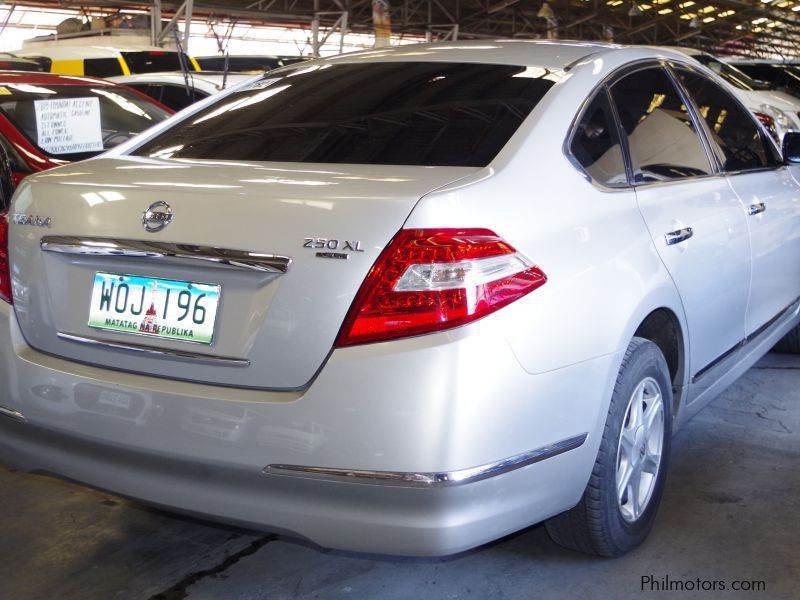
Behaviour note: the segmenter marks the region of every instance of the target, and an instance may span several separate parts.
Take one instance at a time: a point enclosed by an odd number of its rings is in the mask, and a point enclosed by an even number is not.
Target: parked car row
[[[672,49],[680,51],[712,70],[736,90],[739,96],[747,106],[759,119],[765,126],[772,136],[779,142],[787,131],[800,131],[800,98],[789,94],[765,83],[757,81],[737,67],[722,61],[707,52],[682,47]]]
[[[568,548],[615,557],[639,546],[653,526],[665,484],[673,433],[778,342],[800,351],[800,133],[784,132],[781,149],[740,93],[710,68],[675,50],[573,42],[481,41],[387,48],[286,67],[224,91],[92,159],[24,179],[0,228],[0,455],[13,466],[54,474],[175,510],[298,535],[324,546],[380,553],[436,556],[465,550],[544,520],[551,537]],[[37,83],[4,86],[10,99],[1,122],[21,128],[19,154],[33,150],[63,162],[117,143],[167,111],[133,90],[87,78],[64,78],[64,86],[83,84],[57,105],[49,74]],[[63,125],[65,110],[94,125],[91,133]]]

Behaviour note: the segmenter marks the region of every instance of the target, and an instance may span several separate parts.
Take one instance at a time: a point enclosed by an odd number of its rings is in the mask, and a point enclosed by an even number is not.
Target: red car
[[[130,138],[170,116],[172,111],[148,97],[130,88],[99,79],[80,76],[67,76],[40,72],[0,71],[0,214],[8,205],[13,188],[27,175],[67,163],[92,157]]]

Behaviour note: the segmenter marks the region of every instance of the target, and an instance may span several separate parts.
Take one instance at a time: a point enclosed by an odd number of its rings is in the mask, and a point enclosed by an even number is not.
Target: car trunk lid
[[[132,372],[214,384],[271,389],[296,389],[305,387],[325,361],[356,292],[383,247],[401,227],[418,200],[428,192],[478,170],[474,168],[341,165],[110,158],[89,161],[41,174],[20,189],[14,204],[10,243],[16,314],[28,344],[44,352],[85,363]],[[192,319],[211,315],[216,308],[214,326],[184,339],[158,337],[173,330],[193,331]],[[173,287],[172,305],[186,318],[179,322],[174,311],[165,316],[155,296]],[[118,320],[136,323],[120,332],[103,320],[115,306],[123,308]],[[201,310],[191,303],[200,290],[206,293]],[[178,296],[187,282],[195,285],[190,297]],[[131,284],[120,301],[120,282]],[[151,209],[147,225],[157,232],[144,229],[143,217]]]

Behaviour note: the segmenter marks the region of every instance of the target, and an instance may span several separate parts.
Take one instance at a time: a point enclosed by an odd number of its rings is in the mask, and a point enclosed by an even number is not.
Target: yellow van
[[[187,55],[176,51],[157,47],[137,47],[125,48],[106,46],[92,46],[37,44],[15,51],[14,55],[37,61],[46,71],[66,75],[105,77],[145,73],[181,70],[181,55],[187,68],[193,71],[200,71],[199,66],[195,60]]]

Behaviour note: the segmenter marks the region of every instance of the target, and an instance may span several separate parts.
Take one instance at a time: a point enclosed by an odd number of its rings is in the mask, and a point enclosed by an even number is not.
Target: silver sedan
[[[15,192],[0,238],[0,457],[21,468],[53,473],[171,509],[302,536],[329,548],[411,555],[441,555],[468,549],[544,520],[553,538],[568,547],[606,556],[622,555],[642,542],[653,524],[664,487],[672,433],[778,342],[791,351],[800,350],[800,191],[792,163],[800,159],[798,134],[786,134],[782,155],[763,127],[715,74],[677,52],[584,43],[484,41],[381,49],[289,66],[197,104],[102,157],[29,177]]]

